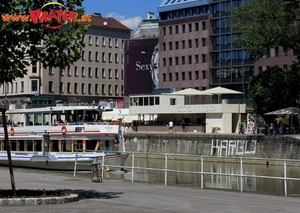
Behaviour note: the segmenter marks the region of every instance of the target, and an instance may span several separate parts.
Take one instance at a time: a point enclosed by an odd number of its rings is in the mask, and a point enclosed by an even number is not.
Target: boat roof
[[[5,113],[8,114],[21,114],[38,113],[48,113],[55,112],[70,111],[75,110],[73,111],[80,110],[97,110],[98,108],[98,106],[56,106],[52,107],[35,108],[27,109],[17,109],[9,110]]]

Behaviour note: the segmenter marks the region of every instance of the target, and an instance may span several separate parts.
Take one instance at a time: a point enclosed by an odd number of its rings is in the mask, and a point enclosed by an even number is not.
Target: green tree
[[[300,5],[300,0],[294,0],[284,1],[282,0],[249,0],[239,7],[230,9],[230,16],[233,32],[242,32],[242,37],[237,38],[237,42],[247,48],[255,59],[259,59],[268,54],[269,49],[280,46],[293,49],[294,53],[299,59],[300,55],[300,27],[299,23]]]
[[[299,107],[299,103],[300,93],[299,89],[300,87],[300,80],[299,65],[294,63],[289,70],[284,70],[278,66],[272,67],[263,72],[260,73],[256,76],[252,76],[250,80],[248,89],[256,111],[258,114],[263,115],[264,113],[283,108],[290,107]]]
[[[27,65],[34,64],[38,61],[42,62],[43,68],[51,67],[63,69],[67,66],[80,59],[83,46],[84,48],[83,36],[88,27],[88,23],[69,22],[58,20],[51,20],[46,23],[34,23],[31,21],[24,22],[20,21],[4,20],[6,15],[29,15],[30,11],[40,9],[50,1],[46,0],[5,0],[0,2],[0,11],[2,20],[0,24],[0,84],[7,82],[11,82],[15,79],[27,74]],[[82,5],[83,0],[58,0],[57,2],[64,6],[61,6],[56,3],[48,5],[42,11],[60,10],[77,11],[78,18],[85,14]],[[7,147],[8,157],[13,194],[16,194],[9,144],[7,128],[5,126],[5,139]],[[54,26],[61,24],[65,24],[60,29],[50,29],[49,26]]]

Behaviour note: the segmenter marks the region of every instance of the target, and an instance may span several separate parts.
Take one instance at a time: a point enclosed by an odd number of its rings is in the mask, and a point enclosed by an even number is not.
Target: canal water
[[[238,159],[236,162],[210,162],[205,159],[204,162],[203,172],[227,174],[229,175],[211,174],[204,174],[204,188],[224,189],[240,191],[240,176],[229,176],[233,174],[240,174],[240,163]],[[192,187],[201,187],[201,174],[186,173],[189,172],[201,172],[201,161],[193,159],[180,159],[168,159],[167,165],[169,170],[185,171],[185,173],[172,171],[167,173],[167,185],[174,185]],[[243,189],[247,192],[253,192],[267,194],[284,195],[284,181],[268,178],[263,178],[243,177]],[[249,175],[279,177],[284,177],[284,166],[278,163],[268,162],[268,166],[266,162],[249,163],[245,162],[243,165],[243,175]],[[134,181],[139,182],[145,182],[151,184],[165,184],[165,171],[153,171],[142,169],[134,169]],[[165,159],[163,158],[136,157],[134,161],[134,167],[164,169],[165,167]],[[131,168],[125,168],[126,172],[105,172],[104,178],[121,179],[131,181],[132,176],[132,172]],[[289,195],[300,195],[300,181],[290,180],[287,183]],[[300,168],[298,164],[287,165],[287,177],[292,178],[300,178]],[[126,167],[131,167],[132,163],[132,158],[128,158],[126,162]]]

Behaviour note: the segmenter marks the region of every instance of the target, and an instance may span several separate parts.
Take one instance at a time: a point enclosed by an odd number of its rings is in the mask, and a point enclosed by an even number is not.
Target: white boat
[[[42,169],[61,170],[74,170],[75,161],[77,161],[77,170],[90,170],[90,164],[94,162],[100,162],[104,159],[106,165],[113,165],[120,169],[125,163],[128,155],[117,150],[120,140],[120,124],[101,120],[102,110],[96,106],[60,106],[58,107],[51,107],[27,109],[11,110],[7,110],[8,131],[11,150],[12,164],[17,167],[26,167]],[[0,165],[8,165],[8,161],[4,133],[4,128],[0,128]]]

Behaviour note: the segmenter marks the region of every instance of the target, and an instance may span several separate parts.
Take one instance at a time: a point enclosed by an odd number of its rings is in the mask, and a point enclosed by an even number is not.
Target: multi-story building
[[[236,32],[232,32],[230,25],[228,9],[232,7],[238,7],[246,1],[244,0],[172,0],[163,0],[158,9],[160,19],[159,23],[160,31],[159,43],[160,49],[160,86],[163,88],[172,88],[181,89],[189,87],[204,90],[210,87],[222,86],[243,92],[243,95],[224,95],[223,98],[238,99],[248,99],[248,93],[247,89],[251,76],[265,70],[269,66],[278,65],[284,68],[291,64],[295,58],[292,54],[292,50],[284,49],[280,47],[270,50],[268,57],[264,57],[256,62],[245,48],[237,44],[234,40],[243,34]]]
[[[160,75],[160,84],[162,88],[178,88],[178,89],[191,87],[201,90],[209,89],[211,60],[210,51],[211,47],[210,36],[211,29],[209,15],[209,6],[207,1],[170,1],[166,0],[157,8],[161,18],[159,23],[160,33],[159,41],[160,45],[160,63],[159,67]]]
[[[50,106],[60,102],[71,104],[99,102],[105,100],[118,100],[123,99],[124,87],[123,83],[124,75],[124,59],[123,52],[124,40],[130,38],[131,30],[113,18],[104,18],[99,13],[92,15],[91,25],[85,34],[84,39],[86,45],[83,49],[81,59],[64,70],[52,69],[44,69],[41,63],[28,67],[27,75],[23,78],[19,78],[12,82],[1,86],[0,91],[2,91],[2,101],[6,97],[10,104],[15,104],[18,109],[25,103],[30,103],[31,107],[40,106]]]

